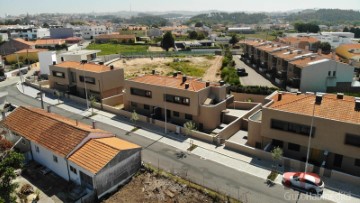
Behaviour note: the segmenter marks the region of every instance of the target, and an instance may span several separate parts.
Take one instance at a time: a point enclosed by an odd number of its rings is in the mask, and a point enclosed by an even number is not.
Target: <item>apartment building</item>
[[[124,109],[130,111],[134,110],[138,113],[154,119],[162,120],[182,126],[186,121],[194,121],[197,125],[197,129],[201,131],[210,131],[220,125],[222,112],[233,98],[233,97],[226,94],[226,85],[222,82],[218,84],[208,82],[204,82],[187,76],[180,73],[174,73],[172,77],[156,75],[156,74],[140,76],[132,79],[126,80],[125,84],[124,103]]]
[[[99,100],[122,92],[124,85],[124,70],[113,66],[107,67],[109,66],[95,64],[91,63],[84,63],[72,61],[66,61],[61,63],[49,66],[50,71],[49,80],[50,84],[50,88],[65,92],[82,97],[89,96],[87,97],[94,96]]]
[[[94,26],[94,25],[92,26],[85,26],[81,27],[81,31],[83,39],[93,39],[97,36],[104,34],[109,34],[113,32],[112,27],[108,27],[103,25],[99,26]]]
[[[329,88],[333,91],[339,88],[351,87],[354,74],[354,67],[328,58],[320,54],[308,51],[298,48],[294,48],[289,45],[273,42],[258,40],[247,40],[240,43],[244,46],[244,53],[242,56],[242,60],[251,66],[256,70],[275,83],[280,87],[290,91],[300,91],[304,92],[309,91],[315,91],[326,92]]]
[[[49,29],[45,28],[36,27],[33,25],[5,25],[0,27],[0,33],[5,33],[7,34],[9,38],[21,38],[25,40],[36,40],[36,39],[49,37],[50,35]]]
[[[249,117],[248,145],[269,150],[274,146],[278,146],[282,148],[286,157],[305,161],[307,153],[309,136],[311,131],[311,141],[309,162],[317,166],[322,166],[329,169],[333,169],[358,176],[360,176],[360,99],[340,94],[317,94],[309,93],[305,94],[293,93],[281,93],[277,92],[269,96],[270,102],[264,106],[261,110]]]

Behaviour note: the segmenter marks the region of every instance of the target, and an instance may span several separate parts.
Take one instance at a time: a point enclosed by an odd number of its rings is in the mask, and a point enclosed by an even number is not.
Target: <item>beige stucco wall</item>
[[[250,99],[253,101],[251,102],[259,103],[263,103],[266,96],[267,95],[261,95],[251,94],[241,93],[231,92],[231,95],[233,95],[235,101],[239,101],[243,102],[244,101],[248,101]]]

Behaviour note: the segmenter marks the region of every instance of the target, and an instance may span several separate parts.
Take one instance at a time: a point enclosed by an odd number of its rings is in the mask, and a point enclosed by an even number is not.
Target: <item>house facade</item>
[[[249,118],[248,145],[258,148],[267,149],[277,146],[283,148],[284,156],[305,162],[307,154],[309,137],[311,133],[309,162],[317,166],[344,172],[353,175],[360,176],[360,100],[350,96],[345,96],[342,94],[317,94],[309,93],[305,94],[293,93],[279,93],[277,92],[268,97],[269,101],[262,109]]]
[[[135,144],[116,138],[114,134],[92,127],[40,109],[25,107],[19,107],[4,120],[4,125],[9,131],[7,138],[13,142],[22,139],[16,146],[20,151],[24,153],[29,160],[33,160],[43,165],[67,181],[71,181],[86,188],[87,190],[96,191],[97,197],[100,198],[116,188],[134,175],[141,165],[141,147]]]
[[[100,65],[92,63],[87,63],[83,64],[79,62],[71,61],[66,61],[61,63],[49,66],[50,75],[49,76],[50,88],[76,95],[83,97],[92,95],[99,99],[105,98],[116,94],[120,94],[124,86],[124,70],[122,69],[111,66]]]
[[[138,113],[154,119],[163,120],[182,126],[186,121],[192,121],[196,123],[199,131],[210,131],[217,127],[221,122],[221,118],[222,112],[233,97],[226,94],[226,87],[223,83],[217,84],[201,81],[187,76],[180,73],[175,73],[172,77],[156,75],[146,75],[127,80],[125,82],[124,105],[124,109],[130,111],[135,111]]]
[[[326,92],[328,89],[335,90],[341,85],[341,87],[346,86],[350,87],[353,80],[354,72],[354,67],[348,65],[323,56],[320,54],[314,53],[298,48],[294,48],[289,45],[267,41],[257,40],[248,40],[240,42],[244,48],[244,55],[242,55],[242,60],[249,65],[282,88],[286,89],[289,91],[300,91],[304,92],[309,91],[317,91]]]

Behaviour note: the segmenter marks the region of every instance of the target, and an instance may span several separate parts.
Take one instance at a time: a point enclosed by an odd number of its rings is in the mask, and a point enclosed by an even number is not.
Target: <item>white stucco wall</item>
[[[85,174],[91,177],[92,177],[95,175],[81,167],[69,160],[68,163],[69,166],[68,167],[69,172],[70,176],[70,180],[79,185],[81,185],[80,172],[81,171]],[[76,169],[76,174],[71,171],[70,170],[70,166],[71,166]],[[93,184],[94,186],[94,183]]]
[[[341,63],[333,61],[334,60],[329,60],[329,61],[312,65],[302,69],[300,87],[300,91],[304,92],[308,91],[317,92],[326,92],[327,87],[336,86],[336,82],[352,82],[353,77],[354,73],[354,68],[346,64]],[[335,77],[333,77],[333,71],[337,71]],[[328,71],[331,71],[331,77],[328,76]]]
[[[49,69],[49,65],[53,65],[54,60],[57,64],[56,52],[50,51],[46,51],[48,52],[39,52],[38,55],[39,59],[40,69],[41,74],[48,74],[49,76],[50,72]]]
[[[31,150],[33,155],[33,159],[37,162],[47,167],[58,175],[66,180],[69,180],[67,168],[67,163],[65,158],[58,155],[45,148],[40,145],[33,142],[31,142]],[[58,161],[57,163],[53,161],[53,155],[57,156]],[[35,146],[39,146],[39,152],[36,152]]]

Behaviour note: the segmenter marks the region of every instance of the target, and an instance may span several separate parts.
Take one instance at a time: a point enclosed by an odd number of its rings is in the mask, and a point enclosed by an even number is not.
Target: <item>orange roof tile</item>
[[[34,42],[28,41],[23,40],[25,39],[20,38],[16,38],[13,40],[15,40],[22,43],[30,46],[34,46],[36,44]]]
[[[45,51],[49,51],[46,49],[24,49],[20,50],[14,53],[36,53]]]
[[[349,59],[355,56],[359,56],[360,54],[360,52],[355,53],[350,52],[350,50],[360,50],[360,45],[359,43],[357,44],[343,44],[337,47],[336,49],[336,53],[342,57],[348,59]]]
[[[97,173],[104,167],[120,152],[124,150],[134,149],[142,147],[137,145],[120,139],[115,137],[108,137],[110,138],[105,138],[91,139],[79,149],[69,157],[69,160],[73,162],[83,168],[95,174]]]
[[[182,76],[184,75],[179,75],[176,77],[172,77],[156,75],[145,75],[143,76],[137,77],[129,80],[132,81],[147,84],[159,86],[172,87],[170,88],[184,89],[185,91],[185,84],[188,83],[189,85],[188,91],[198,91],[206,87],[206,83],[195,79],[193,78],[187,77],[187,79],[185,83],[182,82]]]
[[[60,45],[65,44],[65,40],[63,39],[40,39],[36,40],[35,44],[38,45]]]
[[[320,41],[316,38],[312,37],[282,37],[284,38],[280,38],[279,41],[286,44],[291,44],[291,45],[300,43],[301,42],[305,42],[314,43]]]
[[[318,55],[312,55],[316,57],[315,58],[307,57],[302,58],[292,61],[288,62],[290,63],[297,66],[297,67],[302,68],[306,67],[310,65],[311,65],[312,62],[321,62],[321,61],[325,62],[330,60],[326,58]]]
[[[76,122],[56,114],[48,113],[44,110],[28,107],[19,107],[4,120],[4,125],[12,131],[47,148],[52,151],[64,157],[68,154],[91,132],[106,132],[98,129],[92,129],[88,126],[80,123],[76,127]]]
[[[343,122],[353,123],[360,124],[360,111],[355,111],[355,98],[351,96],[346,96],[342,99],[337,99],[337,94],[324,94],[321,105],[315,105],[315,117],[320,117],[322,118],[335,120]],[[308,95],[302,94],[298,95],[290,93],[283,93],[281,101],[277,101],[277,93],[273,97],[274,103],[267,108],[293,113],[305,115],[312,116],[313,109],[315,100],[315,95]]]
[[[58,64],[54,65],[57,67],[67,68],[71,68],[83,70],[94,72],[100,72],[111,71],[110,67],[104,65],[100,65],[92,63],[88,63],[82,64],[80,62],[70,61],[65,61],[65,62]]]

